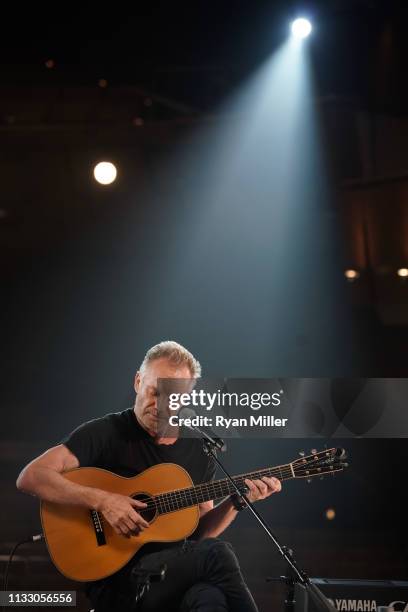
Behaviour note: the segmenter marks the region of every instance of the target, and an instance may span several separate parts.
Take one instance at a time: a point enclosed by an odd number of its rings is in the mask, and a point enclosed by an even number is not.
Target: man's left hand
[[[262,479],[258,479],[254,480],[245,479],[245,483],[250,491],[246,495],[251,503],[269,497],[271,494],[280,492],[282,487],[280,482],[277,478],[271,477],[263,477]]]

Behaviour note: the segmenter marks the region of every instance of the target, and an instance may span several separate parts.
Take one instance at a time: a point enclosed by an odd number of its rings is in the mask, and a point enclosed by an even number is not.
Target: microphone
[[[214,434],[211,429],[207,427],[204,430],[195,425],[188,425],[185,423],[182,424],[189,429],[198,433],[204,438],[210,442],[216,449],[222,452],[226,452],[227,446],[224,440]],[[196,417],[199,418],[199,416],[193,409],[186,407],[182,407],[179,411],[178,416],[180,416],[184,419],[192,419]]]

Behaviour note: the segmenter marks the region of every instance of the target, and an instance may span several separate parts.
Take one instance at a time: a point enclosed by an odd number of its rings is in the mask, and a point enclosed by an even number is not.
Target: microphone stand
[[[254,507],[252,502],[248,498],[239,488],[216,454],[216,450],[225,450],[226,446],[223,440],[219,438],[214,438],[206,432],[195,426],[189,426],[189,428],[197,432],[202,438],[204,452],[209,456],[211,456],[225,475],[235,491],[239,496],[243,498],[252,515],[262,528],[273,543],[281,556],[287,564],[289,571],[284,579],[290,590],[293,608],[293,598],[294,586],[296,582],[300,583],[313,600],[319,612],[337,612],[337,610],[330,602],[316,585],[312,583],[305,571],[299,568],[289,548],[280,544],[278,540],[264,519]]]

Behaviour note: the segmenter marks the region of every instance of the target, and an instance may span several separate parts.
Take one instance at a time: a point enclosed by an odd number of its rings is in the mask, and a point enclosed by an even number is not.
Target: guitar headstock
[[[301,478],[310,479],[316,476],[323,476],[326,474],[332,474],[341,471],[349,465],[344,461],[347,457],[346,452],[343,448],[331,448],[318,452],[313,450],[310,455],[302,457],[290,463],[294,478]]]

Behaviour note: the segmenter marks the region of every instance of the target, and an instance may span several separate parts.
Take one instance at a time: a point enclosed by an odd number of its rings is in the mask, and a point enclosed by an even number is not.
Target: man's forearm
[[[47,467],[39,466],[30,472],[23,470],[17,481],[17,487],[21,490],[36,496],[44,500],[64,504],[68,504],[77,505],[92,509],[97,509],[104,495],[102,490],[77,484],[70,481],[61,474]]]
[[[229,497],[225,500],[202,516],[195,534],[198,539],[203,539],[209,537],[217,537],[228,527],[238,514]]]

